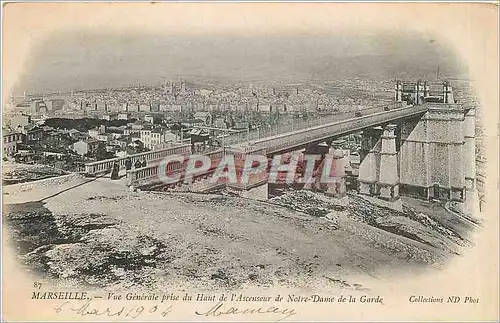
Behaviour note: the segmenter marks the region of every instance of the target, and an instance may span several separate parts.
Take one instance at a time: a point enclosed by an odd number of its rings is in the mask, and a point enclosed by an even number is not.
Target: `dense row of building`
[[[20,150],[24,151],[35,143],[42,139],[52,138],[61,141],[61,137],[65,137],[71,143],[67,148],[77,154],[83,156],[91,156],[97,149],[99,145],[105,147],[106,151],[119,156],[136,153],[142,150],[152,150],[161,144],[169,143],[178,141],[180,136],[170,131],[168,126],[164,124],[158,125],[153,124],[152,119],[147,117],[146,120],[137,120],[118,127],[111,126],[107,127],[103,125],[99,127],[83,132],[76,129],[55,129],[48,126],[38,125],[32,122],[27,115],[24,122],[11,123],[3,129],[4,151],[5,155],[14,155]]]
[[[10,105],[4,114],[4,154],[12,155],[29,143],[31,139],[42,135],[46,138],[52,136],[65,136],[70,139],[70,150],[80,155],[92,155],[98,148],[104,146],[107,152],[120,156],[146,149],[154,149],[164,144],[181,140],[181,134],[169,130],[169,125],[179,122],[192,126],[200,125],[218,128],[242,129],[257,128],[280,122],[279,117],[295,117],[300,114],[315,113],[333,114],[339,112],[354,111],[380,105],[394,100],[392,91],[384,92],[381,88],[386,88],[386,84],[359,84],[355,82],[349,87],[335,87],[322,86],[305,88],[298,85],[280,87],[247,85],[243,86],[229,85],[207,86],[203,88],[188,85],[182,82],[167,82],[161,87],[147,86],[119,89],[108,89],[44,95],[24,95],[10,100]],[[48,129],[44,126],[44,120],[51,117],[62,117],[76,119],[86,117],[109,121],[122,120],[124,125],[119,127],[100,127],[83,133],[75,129]],[[466,95],[471,89],[464,89]]]
[[[332,112],[377,104],[378,99],[385,99],[390,100],[392,96],[380,91],[374,91],[378,97],[375,101],[373,96],[363,96],[353,92],[352,97],[344,93],[340,96],[320,88],[306,88],[299,86],[284,86],[278,87],[249,85],[245,86],[210,86],[206,88],[188,87],[184,81],[179,83],[167,82],[163,87],[137,87],[122,89],[112,89],[74,92],[62,94],[55,94],[38,96],[25,94],[21,99],[11,99],[10,108],[16,112],[29,114],[34,117],[49,116],[61,116],[65,114],[70,114],[76,116],[95,116],[100,117],[127,113],[135,115],[147,113],[169,115],[173,117],[186,117],[200,111],[210,112],[216,115],[240,111],[244,116],[247,111],[263,113],[271,113],[278,111],[283,114],[305,112]]]

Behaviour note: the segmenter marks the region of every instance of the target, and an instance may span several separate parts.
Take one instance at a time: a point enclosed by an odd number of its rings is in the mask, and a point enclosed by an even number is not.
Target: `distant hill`
[[[283,81],[292,83],[308,81],[323,81],[360,78],[387,79],[401,78],[408,79],[422,78],[427,79],[434,78],[439,65],[441,76],[455,76],[464,72],[455,55],[443,44],[427,40],[420,35],[386,34],[307,36],[210,37],[206,36],[188,37],[167,37],[159,35],[127,35],[127,41],[120,35],[99,34],[87,36],[69,33],[49,40],[36,51],[27,69],[26,79],[18,85],[19,91],[27,90],[31,93],[85,89],[118,87],[134,84],[161,84],[168,79],[183,79],[196,84],[245,82],[268,83],[275,81]]]

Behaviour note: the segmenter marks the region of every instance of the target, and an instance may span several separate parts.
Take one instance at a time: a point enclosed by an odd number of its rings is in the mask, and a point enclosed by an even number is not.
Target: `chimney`
[[[420,81],[418,81],[415,85],[414,92],[415,90],[414,103],[415,105],[419,105],[419,101],[420,93],[419,94],[420,88]]]
[[[396,81],[395,90],[395,101],[398,102],[402,102],[402,84],[400,80],[398,80]]]
[[[424,81],[419,80],[417,84],[418,84],[418,90],[419,95],[418,100],[418,104],[422,104],[424,102],[423,98],[425,97],[425,86],[423,82]]]
[[[453,96],[453,93],[451,85],[449,81],[444,81],[443,84],[443,102],[446,103],[455,103]]]
[[[430,86],[426,80],[424,83],[424,97],[428,97],[430,94]]]

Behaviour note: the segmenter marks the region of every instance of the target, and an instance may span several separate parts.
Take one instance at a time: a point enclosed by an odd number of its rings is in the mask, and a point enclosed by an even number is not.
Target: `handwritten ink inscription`
[[[187,313],[183,310],[177,314],[189,314],[195,317],[205,317],[224,320],[230,316],[251,317],[259,317],[270,320],[282,321],[298,314],[297,309],[298,303],[305,304],[315,303],[332,304],[360,303],[383,304],[383,297],[379,296],[357,295],[321,295],[317,294],[307,295],[288,294],[271,296],[267,295],[227,294],[206,294],[202,293],[194,294],[185,293],[179,294],[174,292],[164,293],[138,293],[132,292],[126,293],[108,292],[103,295],[93,295],[88,292],[51,292],[35,291],[32,295],[32,299],[40,300],[45,299],[55,299],[65,301],[53,308],[56,313],[75,314],[80,316],[95,317],[115,317],[144,320],[149,319],[158,319],[168,316],[178,303],[191,303],[191,311]]]
[[[68,312],[83,316],[121,317],[134,319],[143,318],[148,315],[154,314],[160,317],[165,317],[171,313],[174,305],[162,304],[149,305],[119,306],[115,307],[109,306],[104,306],[94,303],[91,299],[82,304],[77,304],[67,300],[53,309],[57,313]],[[238,308],[227,305],[223,303],[219,303],[209,309],[204,311],[196,310],[194,312],[197,316],[218,317],[228,315],[252,315],[261,314],[275,315],[279,316],[278,321],[288,318],[296,314],[295,308],[282,308],[275,306],[266,306],[249,308]]]
[[[195,311],[195,315],[210,317],[215,317],[227,315],[243,315],[266,314],[276,314],[281,316],[280,321],[296,314],[295,309],[283,308],[277,307],[275,306],[263,307],[245,308],[229,307],[222,303],[218,303],[207,311]]]
[[[128,306],[108,307],[93,303],[92,300],[88,300],[81,305],[79,304],[75,304],[69,301],[64,302],[54,308],[56,313],[60,313],[64,311],[68,311],[83,316],[97,316],[118,317],[122,317],[135,319],[148,314],[155,314],[165,318],[172,310],[173,306],[165,304],[160,307],[161,304],[145,306],[141,305],[128,307]]]

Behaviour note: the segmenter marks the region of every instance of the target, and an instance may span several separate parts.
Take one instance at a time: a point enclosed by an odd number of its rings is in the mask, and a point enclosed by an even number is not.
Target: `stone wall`
[[[464,133],[463,129],[464,115],[464,109],[456,104],[430,104],[427,112],[417,124],[411,122],[403,123],[401,148],[399,154],[401,194],[416,195],[426,198],[436,198],[446,200],[462,201],[465,197],[464,191],[465,187],[464,158]]]

